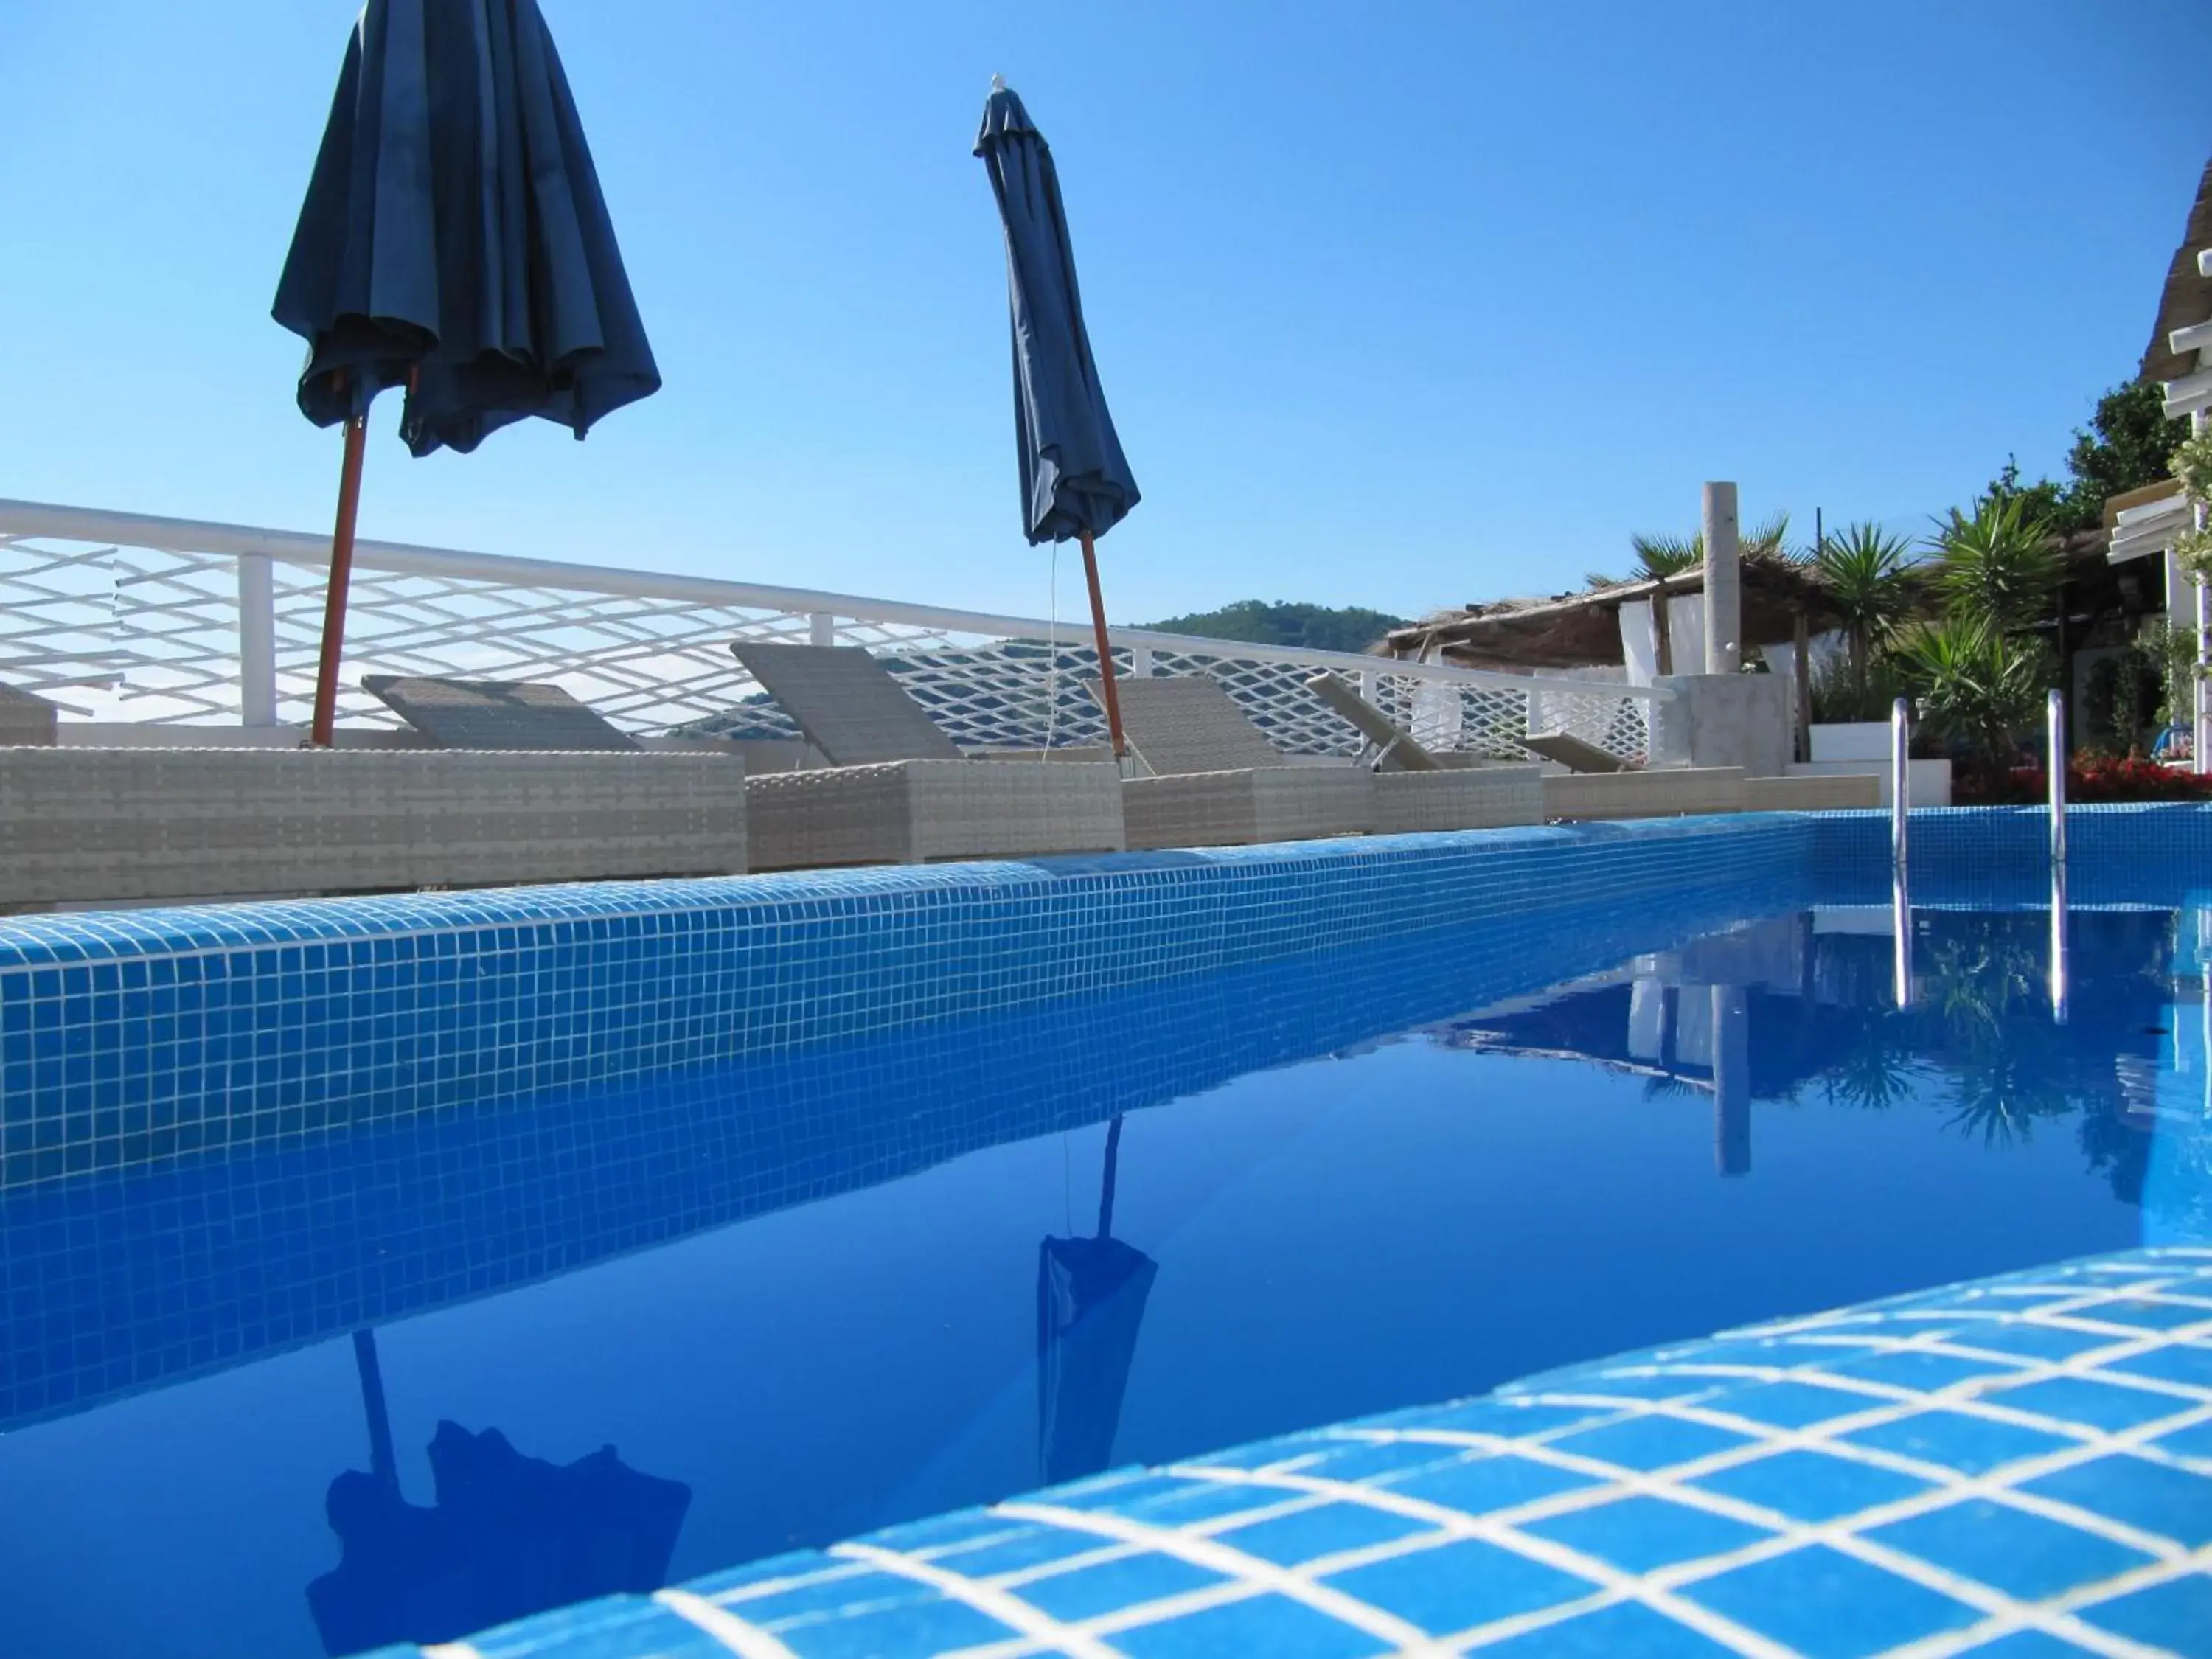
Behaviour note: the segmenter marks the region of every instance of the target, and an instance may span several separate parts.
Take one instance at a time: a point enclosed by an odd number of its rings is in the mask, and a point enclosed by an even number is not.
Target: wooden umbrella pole
[[[365,442],[365,415],[354,415],[345,421],[341,482],[333,538],[310,742],[313,746],[329,747],[333,742],[336,700],[349,577],[353,557]]]
[[[1104,614],[1092,533],[1085,530],[1080,537],[1101,673],[1102,686],[1114,757],[1118,763],[1127,756],[1119,703],[1115,668]]]

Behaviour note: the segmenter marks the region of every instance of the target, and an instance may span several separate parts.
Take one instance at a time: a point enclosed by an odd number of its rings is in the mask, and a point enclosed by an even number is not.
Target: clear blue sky
[[[1745,509],[1911,522],[1972,494],[2006,458],[2051,471],[2100,389],[2132,374],[2212,131],[2212,102],[2186,89],[2212,50],[2212,9],[2197,0],[1797,0],[1034,4],[547,0],[667,386],[578,444],[542,423],[498,434],[473,457],[411,460],[396,439],[397,400],[377,408],[362,521],[365,535],[1038,612],[1048,564],[1018,533],[1001,246],[972,134],[993,70],[1020,89],[1059,156],[1101,371],[1146,501],[1103,544],[1109,611],[1128,622],[1255,595],[1398,610],[1567,586],[1587,568],[1620,566],[1631,531],[1690,527],[1703,478],[1739,479]],[[317,530],[328,526],[338,447],[293,409],[298,345],[266,313],[354,12],[344,0],[11,0],[0,9],[0,494]]]

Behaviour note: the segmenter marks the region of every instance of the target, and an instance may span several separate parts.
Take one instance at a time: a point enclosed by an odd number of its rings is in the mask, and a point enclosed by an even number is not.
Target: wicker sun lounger
[[[1606,773],[1545,775],[1541,780],[1545,814],[1548,818],[1574,820],[1632,818],[1747,811],[1747,779],[1741,767],[1638,769]]]
[[[799,725],[809,744],[831,763],[827,768],[757,775],[747,781],[750,854],[755,869],[994,858],[1121,850],[1125,843],[1119,775],[1109,763],[986,763],[968,759],[866,649],[738,641],[731,647],[740,663]]]
[[[1375,772],[1372,831],[1380,835],[1459,830],[1539,823],[1544,820],[1544,806],[1540,770],[1534,764],[1449,769],[1341,678],[1325,672],[1307,683],[1317,698],[1352,724],[1369,740]]]
[[[641,877],[736,874],[747,868],[743,762],[726,756],[326,750],[0,748],[0,906],[350,892]]]
[[[1613,774],[1634,769],[1620,757],[1568,732],[1557,731],[1528,734],[1521,739],[1523,747],[1568,768],[1571,773],[1593,775]]]
[[[1544,817],[1540,784],[1534,766],[1476,769],[1443,769],[1418,745],[1400,744],[1400,752],[1435,769],[1372,773],[1364,766],[1293,767],[1211,678],[1198,676],[1133,680],[1121,688],[1124,723],[1133,744],[1155,776],[1130,780],[1124,789],[1132,847],[1169,847],[1306,839],[1357,833],[1402,834],[1538,823]],[[1385,731],[1396,731],[1374,710]]]
[[[1881,778],[1872,774],[1803,774],[1775,777],[1756,777],[1746,779],[1747,808],[1754,811],[1813,811],[1872,809],[1880,805]]]
[[[1124,729],[1132,747],[1152,775],[1128,779],[1122,787],[1129,846],[1147,848],[1257,843],[1366,833],[1372,821],[1373,778],[1363,767],[1291,767],[1267,738],[1243,714],[1217,683],[1205,676],[1137,678],[1118,683]]]
[[[1346,720],[1369,741],[1374,757],[1368,763],[1376,773],[1407,772],[1432,772],[1443,769],[1437,759],[1341,677],[1324,671],[1306,683],[1317,699]]]
[[[636,741],[556,686],[544,684],[459,680],[439,678],[373,675],[363,678],[362,686],[441,748],[477,750],[636,750]]]
[[[52,746],[58,741],[58,709],[52,702],[30,693],[0,684],[0,745]]]

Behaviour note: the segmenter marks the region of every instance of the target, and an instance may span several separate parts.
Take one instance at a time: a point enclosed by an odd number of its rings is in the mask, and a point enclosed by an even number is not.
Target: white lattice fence
[[[741,670],[726,647],[737,637],[866,646],[956,740],[968,745],[1025,748],[1103,742],[1103,720],[1085,688],[1097,665],[1082,623],[986,616],[848,596],[364,543],[351,585],[340,720],[353,726],[395,723],[357,684],[365,673],[434,674],[556,683],[623,727],[643,734],[689,727],[759,737],[794,735],[791,724]],[[0,679],[52,696],[76,717],[182,725],[307,722],[325,592],[323,544],[310,537],[0,501]],[[1119,672],[1212,673],[1286,753],[1352,755],[1359,738],[1304,688],[1320,667],[1357,678],[1379,707],[1433,747],[1511,757],[1529,728],[1531,691],[1541,688],[1540,716],[1633,759],[1644,752],[1648,692],[1272,647],[1246,647],[1115,629]]]

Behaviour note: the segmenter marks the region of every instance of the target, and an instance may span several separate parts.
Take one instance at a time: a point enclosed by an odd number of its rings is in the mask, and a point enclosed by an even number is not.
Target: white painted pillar
[[[1733,483],[1712,482],[1703,486],[1702,528],[1705,551],[1704,607],[1705,626],[1705,673],[1717,675],[1738,673],[1741,665],[1741,609],[1737,485]]]
[[[2208,674],[2212,674],[2212,592],[2201,575],[2194,582],[2197,672],[2192,688],[2192,770],[2200,775],[2212,773],[2212,681],[2208,681]],[[2201,409],[2191,415],[2191,434],[2200,434],[2205,430],[2206,415]],[[2206,507],[2199,502],[2192,509],[2192,523],[2197,530],[2206,527]]]
[[[817,612],[809,614],[809,634],[811,645],[823,647],[833,647],[836,643],[836,617],[833,613]]]
[[[1378,677],[1375,670],[1363,669],[1358,675],[1357,689],[1362,699],[1371,703],[1376,702],[1378,686]]]
[[[1740,986],[1716,986],[1710,989],[1711,1004],[1716,1166],[1719,1175],[1731,1176],[1750,1173],[1752,1160],[1747,991]]]
[[[246,727],[270,727],[277,724],[273,570],[268,556],[246,555],[236,559],[240,724]]]
[[[1152,677],[1155,672],[1152,650],[1146,647],[1133,647],[1132,650],[1132,663],[1129,678],[1142,678]]]

